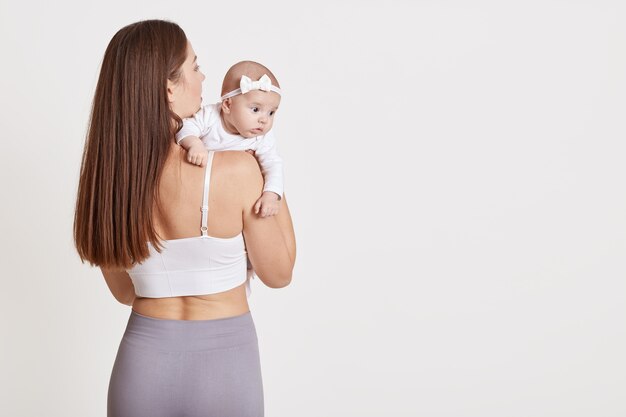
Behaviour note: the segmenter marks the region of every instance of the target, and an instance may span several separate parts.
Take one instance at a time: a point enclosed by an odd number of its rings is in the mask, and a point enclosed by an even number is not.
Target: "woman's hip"
[[[211,320],[191,321],[158,319],[145,316],[132,312],[117,354],[110,380],[108,402],[109,416],[159,416],[176,415],[263,416],[263,391],[257,338],[254,324],[250,312],[240,316]]]

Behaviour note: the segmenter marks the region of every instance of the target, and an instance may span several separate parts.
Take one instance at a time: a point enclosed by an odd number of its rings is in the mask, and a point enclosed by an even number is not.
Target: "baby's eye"
[[[199,71],[200,67],[200,65],[196,65],[194,69],[194,71],[197,71],[195,72]]]
[[[275,111],[270,111],[269,115],[272,116],[274,115]]]
[[[256,113],[260,110],[259,109],[258,107],[254,107],[250,109],[255,113]]]

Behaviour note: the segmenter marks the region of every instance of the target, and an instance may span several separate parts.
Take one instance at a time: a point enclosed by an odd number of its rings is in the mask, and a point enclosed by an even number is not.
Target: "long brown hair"
[[[186,58],[187,38],[182,29],[174,23],[158,20],[136,22],[121,29],[114,36],[106,49],[95,93],[82,161],[74,221],[74,241],[81,260],[97,266],[127,268],[149,256],[148,241],[160,249],[160,242],[153,223],[153,210],[157,197],[159,180],[176,132],[181,127],[181,119],[170,109],[167,91],[167,79],[177,83],[182,75],[181,67]]]

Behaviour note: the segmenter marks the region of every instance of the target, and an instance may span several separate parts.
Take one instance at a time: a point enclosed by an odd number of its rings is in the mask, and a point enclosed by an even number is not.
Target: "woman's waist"
[[[137,313],[151,318],[169,320],[197,321],[222,319],[242,315],[249,311],[246,293],[245,283],[232,289],[214,294],[209,294],[158,298],[136,297],[132,309]]]
[[[154,306],[154,299],[138,299],[132,309],[122,343],[130,347],[154,351],[173,352],[188,352],[227,349],[258,343],[254,323],[244,295],[242,303],[230,303],[217,307],[201,309],[185,307],[180,309],[166,310],[162,304],[158,307]],[[171,300],[164,304],[173,304]]]

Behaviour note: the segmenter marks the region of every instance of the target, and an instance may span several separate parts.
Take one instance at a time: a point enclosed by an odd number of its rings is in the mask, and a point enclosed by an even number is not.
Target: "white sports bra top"
[[[252,271],[247,271],[247,255],[242,233],[230,238],[218,238],[207,235],[208,201],[212,163],[214,152],[210,151],[208,155],[204,184],[204,190],[202,208],[201,236],[168,240],[164,240],[161,253],[157,252],[153,245],[149,243],[150,256],[127,271],[134,285],[136,296],[154,298],[200,295],[219,293],[236,287],[246,282],[246,293],[250,295],[250,278]]]

